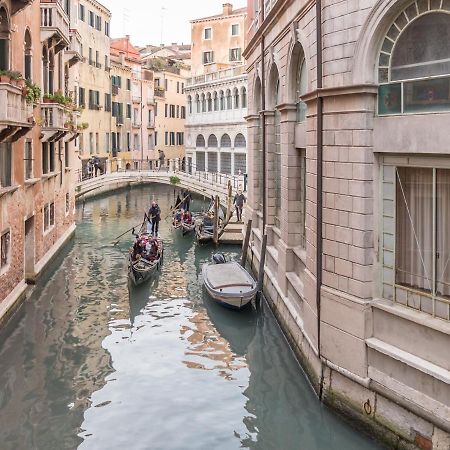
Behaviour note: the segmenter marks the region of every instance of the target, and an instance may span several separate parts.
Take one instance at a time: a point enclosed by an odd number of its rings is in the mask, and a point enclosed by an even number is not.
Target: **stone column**
[[[265,191],[267,210],[267,225],[274,226],[275,216],[275,175],[274,171],[275,147],[275,111],[263,111],[262,113],[265,121],[266,147],[266,169],[265,173],[266,187],[266,193]]]

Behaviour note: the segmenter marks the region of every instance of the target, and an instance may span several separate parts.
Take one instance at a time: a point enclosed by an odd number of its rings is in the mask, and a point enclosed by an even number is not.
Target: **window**
[[[93,52],[92,48],[89,48],[88,53],[89,51],[88,55],[89,57],[88,59],[89,65],[93,65]]]
[[[189,115],[190,114],[192,114],[192,96],[190,95],[189,94],[187,102],[188,108]]]
[[[168,79],[164,79],[164,86],[166,93],[168,90]]]
[[[175,145],[175,132],[170,132],[170,144],[171,146]]]
[[[246,146],[246,140],[242,133],[238,133],[236,136],[234,143],[234,147],[237,148],[245,148]]]
[[[111,94],[105,93],[105,111],[107,112],[111,112],[111,103],[112,97],[111,99]]]
[[[446,10],[439,11],[439,7],[431,3],[422,2],[418,10],[412,5],[399,15],[388,31],[382,44],[378,61],[378,77],[379,81],[378,112],[381,115],[426,112],[450,110],[450,16]],[[448,8],[444,4],[441,8]],[[435,11],[430,12],[430,8]]]
[[[205,140],[203,135],[198,135],[196,139],[196,147],[199,147],[204,148],[206,145]]]
[[[126,118],[131,119],[132,111],[132,106],[131,104],[127,104],[126,117]]]
[[[70,157],[69,146],[69,142],[64,142],[64,160],[65,168],[69,168],[70,166]]]
[[[95,64],[97,68],[101,67],[100,63],[99,62],[99,51],[96,51],[96,57]]]
[[[32,141],[26,139],[25,144],[24,154],[25,170],[25,179],[28,180],[33,178],[33,152]]]
[[[25,33],[24,40],[24,77],[27,81],[32,79],[32,44],[30,31],[27,29]]]
[[[210,28],[205,28],[204,31],[204,40],[210,40],[212,37],[212,29]]]
[[[231,32],[232,36],[238,36],[239,34],[239,24],[234,24],[233,23]]]
[[[0,239],[0,269],[4,269],[8,265],[10,261],[11,247],[11,234],[9,230],[2,233]]]
[[[84,22],[85,20],[85,9],[84,5],[81,5],[80,3],[79,8],[79,19]]]
[[[94,145],[94,133],[90,132],[89,135],[89,140],[90,154],[94,154],[95,152]]]
[[[176,92],[179,93],[180,91],[180,83],[177,81],[176,87],[177,85],[176,89]]]
[[[154,137],[155,137],[154,141],[155,147],[158,143],[158,132],[155,132]]]
[[[218,142],[217,137],[213,134],[211,134],[208,139],[208,147],[211,148],[216,148],[218,146]]]
[[[165,104],[165,116],[167,119],[168,115],[168,104]]]
[[[229,50],[229,58],[230,62],[237,62],[241,60],[241,49],[239,48],[233,48]]]
[[[0,188],[4,187],[8,187],[12,185],[12,148],[11,143],[0,143]]]
[[[231,146],[231,139],[229,135],[228,134],[224,134],[221,138],[221,140],[220,147],[225,148],[230,148]]]
[[[79,87],[79,106],[81,107],[85,107],[85,89],[81,87]]]
[[[220,110],[225,110],[225,98],[223,90],[222,92],[221,90],[219,94],[220,96]]]
[[[11,26],[9,16],[3,4],[0,8],[0,70],[6,70],[10,69],[10,36]]]
[[[107,153],[111,152],[110,151],[110,133],[108,132],[106,132],[105,139],[105,148]]]
[[[220,155],[220,172],[224,174],[231,174],[231,153],[225,152],[221,152]]]
[[[186,117],[186,110],[185,106],[181,106],[181,119],[185,119]]]
[[[95,16],[94,12],[90,11],[89,12],[89,24],[91,27],[95,27]]]
[[[233,93],[234,99],[234,108],[237,109],[239,108],[239,90],[236,88],[235,88]]]
[[[105,35],[108,36],[110,35],[110,26],[109,22],[105,22]]]
[[[102,29],[102,20],[100,16],[96,16],[95,19],[95,28],[99,31],[103,30]]]
[[[105,70],[108,70],[109,66],[109,62],[108,57],[109,56],[105,55],[105,59],[104,61],[105,67],[104,65]]]
[[[54,165],[55,161],[54,162],[55,150],[55,142],[44,142],[40,145],[42,145],[42,173],[44,174],[53,173],[55,169]]]
[[[203,64],[208,64],[213,63],[213,52],[211,51],[205,51],[207,52],[203,52]]]
[[[226,93],[226,109],[231,110],[232,108],[232,98],[231,91],[228,89]]]
[[[129,151],[131,148],[131,133],[129,132],[128,131],[126,136],[127,140],[127,150]]]
[[[129,92],[131,89],[131,79],[127,78],[126,83],[126,88]]]
[[[242,175],[246,173],[247,169],[246,168],[246,156],[245,152],[244,154],[235,153],[234,158],[234,174],[238,175]]]
[[[166,130],[165,135],[165,145],[167,146],[169,142],[169,134]]]
[[[43,224],[44,232],[46,232],[50,230],[55,224],[55,205],[53,201],[52,203],[46,204],[43,209]]]

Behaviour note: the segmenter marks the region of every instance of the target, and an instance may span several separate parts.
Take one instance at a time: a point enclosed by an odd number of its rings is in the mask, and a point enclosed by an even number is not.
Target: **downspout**
[[[322,66],[323,62],[322,53],[322,4],[321,0],[316,0],[316,31],[317,53],[317,226],[316,233],[317,239],[316,246],[317,250],[316,257],[316,296],[317,318],[317,345],[319,359],[321,356],[321,298],[322,276],[323,263],[322,259],[323,247],[323,175],[323,98],[321,93],[323,78]],[[319,396],[322,397],[323,377],[323,364]]]
[[[266,134],[265,111],[266,107],[265,96],[265,57],[264,53],[265,49],[265,38],[263,33],[261,36],[261,112],[260,112],[262,120],[261,138],[262,152],[262,193],[263,233],[264,235],[267,220],[266,189]],[[261,27],[264,17],[264,0],[261,0],[260,17],[260,25]]]

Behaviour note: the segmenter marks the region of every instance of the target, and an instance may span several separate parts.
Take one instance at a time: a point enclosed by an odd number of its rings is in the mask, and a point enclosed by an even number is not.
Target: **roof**
[[[247,7],[237,9],[233,10],[230,14],[226,14],[222,13],[215,15],[202,18],[194,19],[189,22],[193,23],[200,22],[210,20],[232,17],[238,15],[246,14],[247,12]]]
[[[130,36],[126,36],[122,38],[113,39],[111,40],[110,49],[111,55],[117,56],[121,53],[125,53],[125,58],[130,60],[134,60],[139,62],[141,60],[141,56],[139,52],[130,42]]]

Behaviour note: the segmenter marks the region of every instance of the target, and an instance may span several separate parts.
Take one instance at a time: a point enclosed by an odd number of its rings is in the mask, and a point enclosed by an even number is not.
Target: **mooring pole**
[[[219,201],[219,197],[217,194],[215,199],[214,206],[214,217],[213,236],[213,240],[216,245],[218,244],[219,236],[219,229],[218,231],[219,219],[218,214],[220,205]]]
[[[249,219],[247,223],[245,236],[243,246],[241,261],[241,266],[244,267],[246,263],[248,250],[250,240],[252,221],[252,219]]]
[[[232,206],[232,184],[230,179],[228,182],[228,189],[227,208],[227,222],[231,219],[232,211],[231,212]]]
[[[267,239],[267,234],[264,234],[261,248],[260,261],[258,275],[258,303],[260,302],[263,290],[264,284],[264,275],[265,259],[266,255]]]

